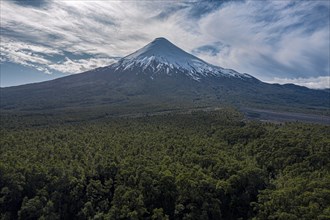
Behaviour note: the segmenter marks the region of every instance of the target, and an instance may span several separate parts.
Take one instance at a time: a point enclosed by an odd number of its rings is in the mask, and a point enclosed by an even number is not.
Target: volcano
[[[125,57],[111,67],[118,71],[131,70],[140,73],[148,73],[152,79],[160,74],[166,74],[170,75],[177,74],[182,74],[194,80],[199,81],[203,78],[213,76],[235,77],[242,78],[250,78],[252,77],[246,74],[241,74],[233,70],[226,69],[206,63],[206,62],[182,50],[164,38],[156,38],[155,40],[139,50]]]
[[[89,111],[96,111],[101,110],[110,114],[115,114],[155,112],[164,110],[215,107],[230,105],[241,107],[252,107],[276,109],[308,109],[323,110],[329,107],[329,91],[323,90],[314,90],[294,85],[282,85],[265,83],[248,74],[238,72],[231,69],[227,69],[210,64],[186,52],[173,44],[165,38],[157,38],[150,43],[133,53],[121,59],[112,65],[95,69],[82,73],[68,76],[45,82],[5,88],[1,88],[1,112],[37,112],[72,111],[79,112],[84,110]]]

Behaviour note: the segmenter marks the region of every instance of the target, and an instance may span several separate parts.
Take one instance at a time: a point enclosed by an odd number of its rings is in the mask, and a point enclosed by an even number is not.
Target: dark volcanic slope
[[[83,73],[45,82],[6,88],[1,88],[1,110],[6,111],[49,111],[67,109],[103,108],[117,113],[131,111],[135,112],[154,111],[165,109],[170,109],[211,106],[218,106],[228,103],[241,106],[249,106],[273,108],[291,108],[323,110],[329,108],[329,91],[313,90],[293,85],[273,85],[262,82],[246,74],[241,74],[233,70],[225,69],[211,65],[189,54],[178,48],[165,39],[159,38],[129,56],[123,58],[119,62],[107,67],[100,68]]]

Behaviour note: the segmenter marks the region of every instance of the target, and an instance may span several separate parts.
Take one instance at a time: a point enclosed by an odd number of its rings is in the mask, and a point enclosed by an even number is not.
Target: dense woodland
[[[25,124],[24,119],[2,118],[0,146],[0,205],[1,219],[182,219],[272,219],[289,220],[330,219],[330,126],[297,123],[275,124],[243,120],[242,114],[230,109],[211,112],[194,112],[190,114],[174,114],[134,118],[106,118],[87,122],[73,123],[55,123],[47,125],[33,124],[32,118]]]

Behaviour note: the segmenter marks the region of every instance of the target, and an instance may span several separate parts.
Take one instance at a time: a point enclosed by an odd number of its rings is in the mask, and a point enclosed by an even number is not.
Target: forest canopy
[[[75,123],[56,123],[46,126],[27,123],[19,119],[4,123],[1,128],[0,151],[0,219],[169,219],[330,219],[330,126],[298,123],[275,124],[244,120],[241,114],[230,108],[212,112],[194,112],[190,114],[173,114],[135,118],[113,118]]]

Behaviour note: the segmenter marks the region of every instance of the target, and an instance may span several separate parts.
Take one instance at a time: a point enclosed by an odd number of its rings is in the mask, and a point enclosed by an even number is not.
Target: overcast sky
[[[330,55],[330,29],[330,1],[291,1],[287,0],[269,1],[154,1],[150,0],[138,1],[121,1],[105,0],[101,1],[83,0],[0,0],[1,42],[1,86],[9,86],[41,81],[84,71],[113,63],[121,57],[131,53],[158,37],[164,37],[183,49],[203,59],[207,62],[244,73],[248,73],[264,81],[283,83],[294,83],[312,88],[330,88]]]

